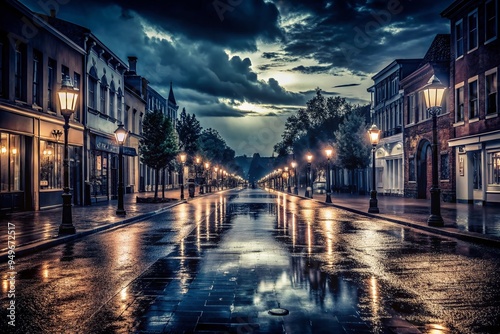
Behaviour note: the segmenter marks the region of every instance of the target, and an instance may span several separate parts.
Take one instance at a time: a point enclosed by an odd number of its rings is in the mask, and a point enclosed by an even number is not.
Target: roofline
[[[450,18],[450,14],[458,9],[468,2],[468,0],[457,0],[453,2],[449,5],[449,6],[442,11],[440,15],[445,18]]]
[[[122,64],[124,68],[129,69],[128,63],[126,63],[119,57],[108,47],[101,41],[89,30],[91,32],[86,33],[85,35],[90,39],[96,41],[96,44],[100,45],[98,46],[105,50],[106,53],[110,54],[113,58],[114,59],[118,61]],[[73,22],[65,21],[71,23]]]
[[[448,65],[448,62],[442,61],[444,62],[427,62],[423,65],[410,74],[400,81],[400,85],[403,86],[409,81],[413,80],[416,76],[420,75],[432,69],[436,70],[438,68],[443,67],[445,70]],[[447,79],[447,83],[449,84],[449,76]]]
[[[413,58],[409,59],[396,59],[389,64],[372,77],[373,82],[374,81],[386,73],[393,67],[398,64],[402,64],[415,62],[422,62],[423,60],[423,58]]]
[[[87,52],[80,46],[64,34],[49,24],[44,20],[37,15],[26,6],[19,1],[13,0],[6,0],[8,4],[9,4],[24,14],[33,22],[35,26],[39,26],[42,27],[49,32],[66,43],[68,45],[83,55]]]

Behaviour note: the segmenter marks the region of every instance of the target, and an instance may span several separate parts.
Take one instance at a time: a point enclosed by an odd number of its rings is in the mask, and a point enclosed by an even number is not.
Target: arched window
[[[102,114],[106,114],[107,96],[108,91],[107,87],[108,87],[107,79],[105,75],[103,75],[102,79],[101,77],[100,90],[100,110],[99,110]]]
[[[114,118],[115,116],[115,99],[116,93],[114,81],[111,81],[110,87],[109,90],[109,113],[110,117]]]
[[[88,82],[89,84],[88,91],[89,89],[88,96],[88,107],[95,110],[97,107],[97,90],[98,74],[96,69],[93,65],[89,72]]]

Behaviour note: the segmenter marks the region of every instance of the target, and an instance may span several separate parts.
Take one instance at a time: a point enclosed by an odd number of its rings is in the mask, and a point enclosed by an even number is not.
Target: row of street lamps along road
[[[64,144],[63,167],[63,192],[62,197],[63,201],[62,208],[62,219],[59,228],[59,235],[72,234],[77,232],[72,220],[72,196],[69,185],[69,165],[68,146],[69,120],[76,108],[79,94],[79,90],[73,86],[70,78],[67,76],[62,81],[61,88],[58,92],[60,107],[64,120]],[[123,159],[123,146],[126,140],[128,132],[125,128],[123,124],[119,124],[114,133],[116,141],[119,145],[118,203],[116,213],[119,216],[126,216],[124,205]],[[243,182],[241,176],[229,173],[225,169],[215,166],[214,170],[216,174],[215,185],[219,190],[219,184],[224,190],[224,177],[226,177],[226,184]],[[178,155],[181,163],[180,175],[180,188],[181,192],[180,199],[184,201],[184,168],[187,157],[186,153],[182,152]],[[202,162],[201,158],[197,157],[195,159],[196,163],[195,168],[196,180],[198,177],[198,166],[205,166],[206,179],[212,181],[209,161]],[[205,192],[211,192],[211,182],[207,182]],[[204,194],[203,184],[200,184],[199,194]],[[219,171],[221,176],[221,184],[218,183]]]
[[[440,227],[445,226],[440,211],[440,191],[438,181],[437,152],[437,116],[441,111],[442,101],[446,87],[434,74],[423,88],[427,108],[432,118],[432,185],[430,190],[431,196],[431,212],[427,221],[428,225]],[[61,110],[64,120],[63,190],[62,219],[59,229],[59,234],[74,234],[76,230],[72,222],[71,201],[72,196],[69,186],[69,167],[68,144],[69,120],[76,108],[79,92],[73,85],[69,77],[62,80],[61,88],[58,93]],[[278,190],[278,182],[281,178],[281,192],[285,185],[282,179],[286,179],[287,192],[291,193],[290,175],[293,170],[293,193],[298,196],[297,177],[297,163],[292,160],[291,167],[287,166],[278,169],[262,178],[259,182],[274,182],[274,188]],[[118,196],[118,207],[115,214],[122,216],[126,214],[123,201],[124,190],[123,177],[123,146],[128,132],[124,128],[123,124],[120,124],[114,134],[119,147],[119,173]],[[368,131],[372,148],[372,189],[370,194],[369,213],[379,213],[375,175],[375,151],[379,141],[380,131],[374,123]],[[330,161],[333,151],[329,146],[325,151],[327,159],[326,196],[325,203],[331,203]],[[307,164],[305,197],[312,198],[312,180],[310,176],[313,156],[309,152],[306,156]],[[218,189],[218,172],[221,171],[221,184],[223,190],[224,184],[224,176],[228,176],[242,181],[242,177],[229,174],[223,169],[215,165],[214,170],[216,174],[215,185]],[[187,156],[185,153],[180,153],[179,158],[181,162],[180,182],[181,192],[181,200],[184,200],[184,178],[183,171]],[[195,174],[198,178],[198,166],[205,166],[207,181],[210,174],[210,161],[202,162],[201,158],[196,157]],[[211,183],[207,182],[205,190],[211,193]],[[198,193],[204,193],[202,184]]]
[[[444,225],[440,210],[440,191],[438,182],[437,151],[437,116],[442,110],[441,105],[446,87],[434,74],[423,88],[427,109],[432,118],[432,185],[430,189],[431,197],[431,211],[427,222],[429,226],[443,227]],[[292,193],[290,181],[293,181],[293,194],[298,195],[297,165],[297,161],[292,161],[290,167],[286,166],[276,169],[259,180],[259,183],[266,184],[270,187],[284,192],[286,187],[287,193]],[[376,148],[379,143],[381,131],[374,123],[368,131],[370,142],[372,146],[372,188],[370,196],[368,213],[379,213],[376,185],[376,175],[375,156]],[[306,155],[306,188],[304,197],[309,198],[313,197],[311,170],[313,156],[309,151]],[[327,147],[324,151],[327,158],[326,189],[326,194],[325,203],[332,203],[331,194],[331,187],[330,162],[333,151],[332,147]],[[290,176],[293,171],[293,178]]]

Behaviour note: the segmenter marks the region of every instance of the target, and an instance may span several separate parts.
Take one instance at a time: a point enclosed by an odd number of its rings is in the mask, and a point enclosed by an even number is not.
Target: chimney
[[[134,56],[130,56],[128,57],[129,65],[129,72],[136,74],[136,70],[137,60],[138,58]]]
[[[50,8],[50,16],[53,18],[57,17],[56,16],[56,9],[52,8],[51,10]]]

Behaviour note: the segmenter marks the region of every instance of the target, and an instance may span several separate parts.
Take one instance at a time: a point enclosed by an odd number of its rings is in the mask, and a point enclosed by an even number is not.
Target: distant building
[[[368,89],[372,97],[372,121],[381,130],[380,141],[376,148],[376,170],[377,192],[387,195],[404,196],[403,131],[403,105],[404,99],[403,92],[400,88],[400,81],[414,71],[422,61],[422,59],[396,59],[384,68],[373,77],[374,85]]]
[[[499,0],[456,0],[440,14],[450,20],[451,30],[450,103],[449,109],[454,134],[448,144],[455,149],[456,198],[458,202],[479,203],[500,203],[500,124],[498,88],[499,84],[498,73],[500,64],[499,9]]]

